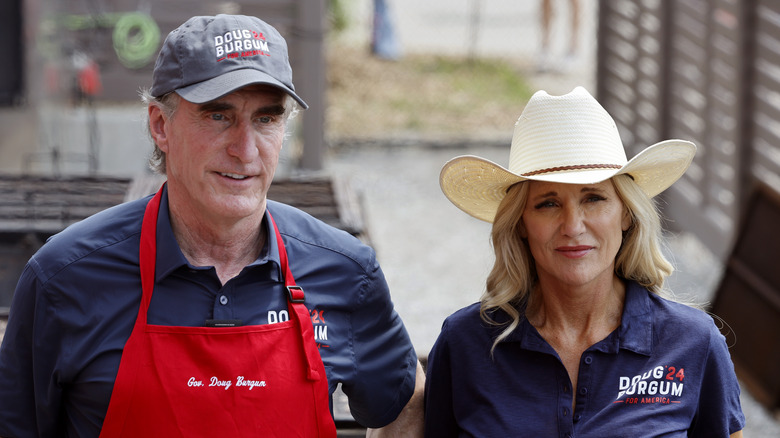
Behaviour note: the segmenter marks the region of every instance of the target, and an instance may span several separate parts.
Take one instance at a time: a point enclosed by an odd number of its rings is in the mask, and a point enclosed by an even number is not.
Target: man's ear
[[[164,152],[168,153],[167,136],[166,126],[169,120],[164,115],[161,109],[156,105],[149,105],[148,108],[149,128],[150,134],[155,144]]]

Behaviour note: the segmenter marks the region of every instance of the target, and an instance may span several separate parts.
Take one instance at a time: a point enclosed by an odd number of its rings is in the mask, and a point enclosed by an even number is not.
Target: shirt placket
[[[592,380],[594,356],[593,351],[586,351],[581,358],[578,376],[578,384],[576,390],[576,401],[575,410],[572,417],[572,421],[575,426],[582,419],[583,413],[590,397],[590,384]]]
[[[235,316],[233,309],[235,300],[234,288],[232,283],[228,281],[217,293],[214,301],[213,314],[215,319],[223,319],[225,320],[234,318]]]
[[[560,438],[573,438],[573,428],[571,407],[572,405],[572,387],[568,373],[562,363],[559,363],[558,380],[559,384],[558,409],[558,429]]]

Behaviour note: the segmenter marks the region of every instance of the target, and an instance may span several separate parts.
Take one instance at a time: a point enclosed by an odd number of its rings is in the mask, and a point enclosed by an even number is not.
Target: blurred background
[[[296,90],[311,106],[294,120],[293,134],[285,145],[272,198],[288,202],[351,232],[376,248],[397,306],[420,356],[426,357],[446,315],[479,299],[492,259],[488,224],[469,217],[446,201],[438,186],[438,171],[450,157],[473,153],[506,166],[513,125],[534,90],[563,95],[579,84],[591,91],[615,118],[630,157],[647,146],[668,138],[687,138],[699,146],[695,162],[685,176],[660,198],[669,234],[669,254],[678,268],[668,285],[679,297],[701,304],[720,317],[743,388],[743,402],[748,421],[744,436],[780,437],[777,412],[780,407],[780,228],[780,3],[767,0],[245,0],[4,0],[0,11],[0,167],[0,333],[20,270],[29,257],[50,235],[98,210],[151,192],[157,183],[145,166],[151,147],[144,124],[145,110],[138,97],[139,90],[150,85],[154,59],[166,34],[191,16],[231,12],[257,16],[276,26],[289,42]]]

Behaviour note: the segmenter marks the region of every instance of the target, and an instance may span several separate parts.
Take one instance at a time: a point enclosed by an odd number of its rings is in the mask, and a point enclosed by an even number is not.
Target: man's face
[[[176,113],[169,120],[150,106],[150,121],[152,134],[158,146],[166,155],[169,197],[172,209],[178,214],[190,214],[212,223],[229,222],[250,217],[259,217],[264,214],[266,195],[277,165],[285,129],[283,92],[270,86],[252,85],[238,90],[225,96],[203,104],[195,104],[181,99]]]

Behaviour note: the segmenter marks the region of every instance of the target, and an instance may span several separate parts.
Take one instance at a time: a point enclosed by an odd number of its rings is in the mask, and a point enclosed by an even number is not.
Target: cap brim
[[[217,77],[181,88],[175,90],[181,97],[190,102],[198,104],[209,102],[228,94],[243,87],[254,84],[265,84],[277,87],[294,98],[301,106],[305,110],[308,106],[294,91],[266,73],[253,69],[241,69],[228,72]]]
[[[456,157],[445,163],[440,174],[440,185],[444,194],[454,205],[475,218],[492,223],[499,206],[506,194],[509,187],[518,182],[530,180],[574,184],[596,184],[619,174],[630,174],[634,180],[649,197],[654,197],[669,187],[683,175],[692,162],[696,149],[693,143],[682,140],[667,140],[648,147],[633,158],[622,169],[605,169],[583,170],[552,173],[527,177],[520,176],[493,162],[480,157],[468,155]]]

